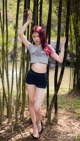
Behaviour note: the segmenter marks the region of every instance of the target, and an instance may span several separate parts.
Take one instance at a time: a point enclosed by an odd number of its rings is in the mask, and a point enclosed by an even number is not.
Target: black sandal
[[[43,131],[43,122],[41,120],[41,131],[39,131],[39,133],[40,135]]]
[[[30,135],[34,138],[32,139],[38,140],[39,138],[40,137],[36,137],[32,134]]]

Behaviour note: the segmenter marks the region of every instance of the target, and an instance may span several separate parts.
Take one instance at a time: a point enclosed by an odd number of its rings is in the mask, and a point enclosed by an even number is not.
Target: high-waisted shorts
[[[39,88],[46,88],[47,84],[47,73],[39,73],[35,72],[31,69],[30,69],[27,74],[26,79],[26,83],[32,85],[34,85]]]

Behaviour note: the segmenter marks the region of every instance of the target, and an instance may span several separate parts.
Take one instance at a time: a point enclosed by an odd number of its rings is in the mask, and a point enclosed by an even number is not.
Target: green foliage
[[[14,41],[13,43],[14,39],[14,29],[13,28],[9,26],[8,31],[9,35],[8,33],[9,38],[8,36],[9,40],[9,46],[7,47],[11,48],[13,47],[13,45]]]
[[[58,105],[59,109],[66,110],[68,112],[70,112],[77,115],[75,117],[78,119],[80,119],[80,98],[76,96],[74,97],[70,97],[69,95],[67,96],[66,94],[60,95],[59,93],[58,98]],[[49,98],[50,102],[51,102],[53,95],[50,95]],[[46,97],[45,95],[44,102],[44,107],[46,104]]]
[[[2,120],[3,112],[3,105],[2,100],[2,96],[0,94],[0,126],[2,124]]]
[[[13,44],[15,31],[16,17],[17,1],[15,0],[14,1],[8,0],[8,5],[7,3],[8,10],[8,14],[7,12],[8,16],[8,27],[9,41],[8,46],[10,48],[8,49],[13,48]],[[51,35],[52,37],[56,36],[57,32],[57,26],[58,18],[57,20],[58,14],[58,4],[57,2],[53,4],[52,11],[52,21],[51,26],[52,24],[51,29],[52,29],[51,31]],[[46,29],[48,14],[49,5],[49,1],[47,1],[43,0],[42,15],[42,24],[45,29]],[[24,1],[22,0],[20,2],[19,17],[19,21],[18,25],[19,31],[23,23],[23,17]],[[32,12],[33,10],[33,1],[30,1],[30,6]],[[0,36],[0,47],[1,45],[2,38],[0,34]],[[0,6],[2,10],[2,3],[0,3]]]
[[[62,97],[62,95],[60,96],[59,94],[58,101],[59,108],[64,109],[70,112],[76,113],[79,117],[80,119],[80,99],[77,97],[72,97],[74,98],[67,96],[63,95]]]
[[[1,49],[2,40],[1,29],[0,32],[0,47]]]

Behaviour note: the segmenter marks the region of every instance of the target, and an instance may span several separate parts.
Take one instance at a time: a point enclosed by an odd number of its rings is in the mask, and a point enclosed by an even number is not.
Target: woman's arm
[[[30,42],[27,40],[27,38],[24,33],[29,24],[32,22],[32,17],[31,19],[30,11],[28,11],[27,21],[26,22],[22,27],[20,30],[19,35],[24,45],[27,47]]]
[[[65,37],[62,42],[61,46],[61,50],[59,54],[59,55],[55,52],[51,53],[51,55],[50,56],[60,63],[64,62],[63,61],[64,55],[64,50],[66,39],[66,37]]]

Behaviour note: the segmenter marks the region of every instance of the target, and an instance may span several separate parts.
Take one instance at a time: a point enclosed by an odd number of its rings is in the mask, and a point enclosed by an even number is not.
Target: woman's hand
[[[66,38],[65,36],[61,44],[61,51],[63,52],[65,50],[65,46]]]
[[[32,16],[30,12],[30,10],[28,10],[27,13],[27,22],[28,20],[31,24],[32,20]]]

